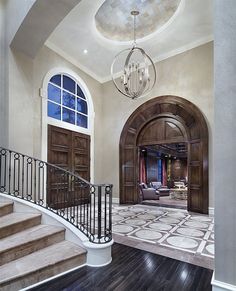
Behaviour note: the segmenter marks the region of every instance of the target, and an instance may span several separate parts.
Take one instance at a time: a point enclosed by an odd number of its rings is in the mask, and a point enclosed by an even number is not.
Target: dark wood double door
[[[48,124],[48,163],[52,164],[80,176],[87,181],[90,181],[90,136],[80,133],[57,127]],[[47,175],[47,200],[50,207],[57,209],[88,202],[89,187],[82,187],[78,180],[74,176],[49,166]]]

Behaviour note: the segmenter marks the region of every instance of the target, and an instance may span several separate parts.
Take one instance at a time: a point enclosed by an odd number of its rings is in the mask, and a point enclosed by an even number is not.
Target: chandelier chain
[[[133,46],[136,47],[136,15],[133,15],[134,19],[133,17],[133,25],[134,23],[133,28],[133,36],[134,42]]]

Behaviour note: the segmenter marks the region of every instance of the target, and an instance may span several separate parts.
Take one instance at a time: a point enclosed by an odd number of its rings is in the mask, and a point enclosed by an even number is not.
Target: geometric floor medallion
[[[214,218],[207,215],[193,214],[181,209],[167,208],[155,206],[138,205],[126,206],[120,206],[117,204],[113,204],[112,209],[113,224],[112,229],[115,241],[143,249],[143,247],[151,251],[165,255],[164,251],[169,250],[172,257],[194,263],[201,265],[201,260],[205,263],[202,265],[213,269],[214,257]],[[176,253],[179,257],[174,257]]]

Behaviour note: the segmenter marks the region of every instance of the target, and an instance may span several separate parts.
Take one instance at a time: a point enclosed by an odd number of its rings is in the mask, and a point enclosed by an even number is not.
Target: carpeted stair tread
[[[7,290],[7,288],[14,288],[23,287],[28,285],[27,276],[30,278],[30,283],[34,283],[51,276],[55,275],[55,272],[59,272],[57,266],[64,263],[67,263],[65,267],[60,272],[79,266],[81,264],[85,263],[86,259],[85,255],[86,251],[79,246],[71,242],[63,240],[65,241],[57,243],[33,253],[16,260],[0,266],[0,289]],[[18,287],[16,282],[20,282],[19,281],[23,283],[19,283]],[[72,263],[68,264],[71,260],[72,258]]]
[[[1,217],[5,215],[9,214],[13,212],[13,202],[9,201],[10,202],[6,202],[0,201],[0,217]]]
[[[0,238],[2,238],[13,234],[31,227],[34,226],[39,225],[41,221],[41,214],[39,213],[21,213],[16,212],[0,217]]]
[[[1,265],[29,254],[33,252],[53,244],[53,243],[57,243],[65,239],[65,230],[63,227],[50,225],[38,225],[31,228],[22,231],[12,235],[6,237],[0,240],[0,258],[1,256],[0,265]]]

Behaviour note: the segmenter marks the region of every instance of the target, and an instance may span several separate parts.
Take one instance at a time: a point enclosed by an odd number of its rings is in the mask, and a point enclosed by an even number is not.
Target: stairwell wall
[[[6,11],[6,1],[0,1],[0,58],[1,62],[0,69],[0,145],[7,147],[8,145],[8,102],[7,93],[8,89],[7,82],[8,69],[7,54],[7,49],[6,28],[6,22],[5,24],[6,18],[5,19]]]

